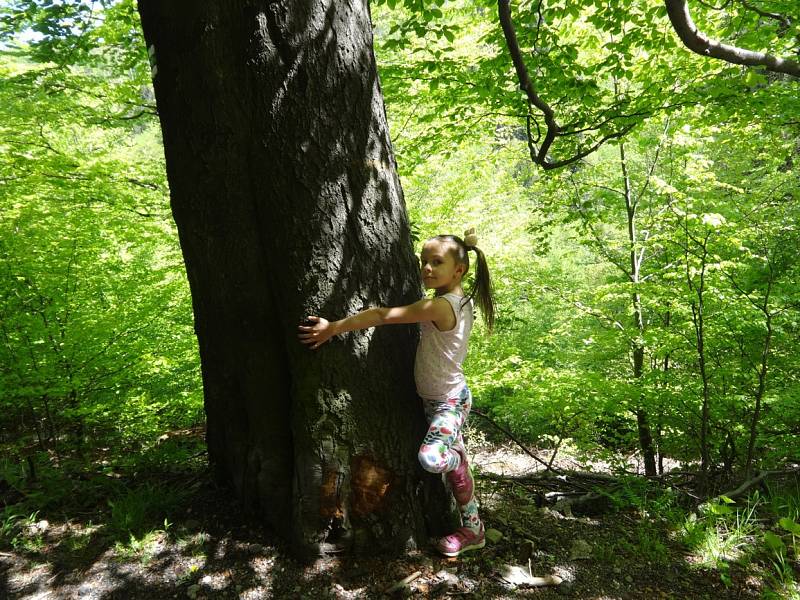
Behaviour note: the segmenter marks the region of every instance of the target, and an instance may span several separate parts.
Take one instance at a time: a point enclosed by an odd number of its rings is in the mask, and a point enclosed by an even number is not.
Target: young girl
[[[417,454],[423,469],[433,473],[444,473],[461,512],[462,526],[453,533],[437,541],[436,548],[446,556],[457,556],[463,552],[484,547],[485,541],[484,528],[478,516],[478,506],[473,494],[474,483],[468,463],[461,432],[470,410],[472,398],[461,369],[473,323],[473,299],[477,302],[489,331],[493,328],[495,307],[491,282],[484,254],[477,247],[477,237],[473,230],[467,230],[464,239],[451,235],[440,235],[426,241],[421,252],[421,277],[426,288],[435,290],[434,297],[423,299],[411,305],[389,308],[381,307],[371,308],[341,320],[330,322],[318,316],[308,316],[308,324],[299,326],[301,342],[315,349],[337,334],[386,324],[421,323],[421,335],[415,359],[415,380],[418,393],[422,398],[429,428]],[[474,283],[466,297],[462,285],[462,279],[469,269],[469,250],[477,254],[477,271]]]

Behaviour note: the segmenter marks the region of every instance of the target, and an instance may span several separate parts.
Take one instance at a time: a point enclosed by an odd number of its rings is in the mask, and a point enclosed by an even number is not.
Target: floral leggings
[[[461,462],[459,451],[466,456],[462,433],[462,429],[470,411],[472,403],[472,394],[465,385],[457,398],[440,401],[423,400],[425,412],[429,427],[418,452],[419,461],[425,470],[434,473],[444,473],[457,469]],[[474,496],[466,505],[459,505],[462,524],[477,535],[483,527],[479,517],[477,500]]]
[[[429,426],[428,430],[419,449],[418,457],[420,463],[425,470],[434,473],[442,473],[451,471],[458,467],[461,459],[455,449],[464,451],[463,437],[461,431],[472,405],[472,394],[465,385],[457,398],[452,398],[444,401],[428,400],[423,400],[424,410]]]

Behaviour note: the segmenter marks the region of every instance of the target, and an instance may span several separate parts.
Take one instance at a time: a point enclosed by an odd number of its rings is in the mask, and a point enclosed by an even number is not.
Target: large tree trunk
[[[349,548],[390,551],[416,547],[428,533],[438,534],[452,514],[440,483],[419,469],[415,454],[425,426],[413,385],[412,367],[417,328],[399,325],[347,336],[313,352],[298,343],[295,329],[305,314],[314,313],[337,318],[372,305],[397,305],[417,300],[421,292],[374,59],[370,17],[366,0],[237,0],[138,0],[153,71],[156,96],[162,127],[173,214],[177,224],[192,294],[205,393],[209,455],[220,477],[230,482],[247,507],[255,508],[304,555]]]

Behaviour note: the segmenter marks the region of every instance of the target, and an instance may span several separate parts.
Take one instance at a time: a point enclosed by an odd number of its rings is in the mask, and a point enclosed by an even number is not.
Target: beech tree
[[[424,475],[415,458],[425,428],[411,373],[417,329],[405,325],[349,335],[313,353],[297,342],[297,327],[308,313],[340,317],[369,306],[406,304],[422,295],[374,58],[369,8],[365,0],[349,0],[324,3],[204,0],[167,3],[143,0],[139,4],[163,134],[172,206],[191,287],[204,384],[209,456],[222,480],[230,481],[245,504],[256,509],[304,555],[349,549],[396,551],[418,546],[429,532],[440,533],[450,513],[440,481]]]

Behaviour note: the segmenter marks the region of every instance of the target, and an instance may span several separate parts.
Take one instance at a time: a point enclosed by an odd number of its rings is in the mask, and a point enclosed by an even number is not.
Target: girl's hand
[[[298,328],[299,332],[298,337],[303,344],[310,345],[310,349],[316,349],[330,339],[336,333],[331,323],[327,320],[321,317],[315,316],[308,316],[306,319],[306,325],[300,325]]]

